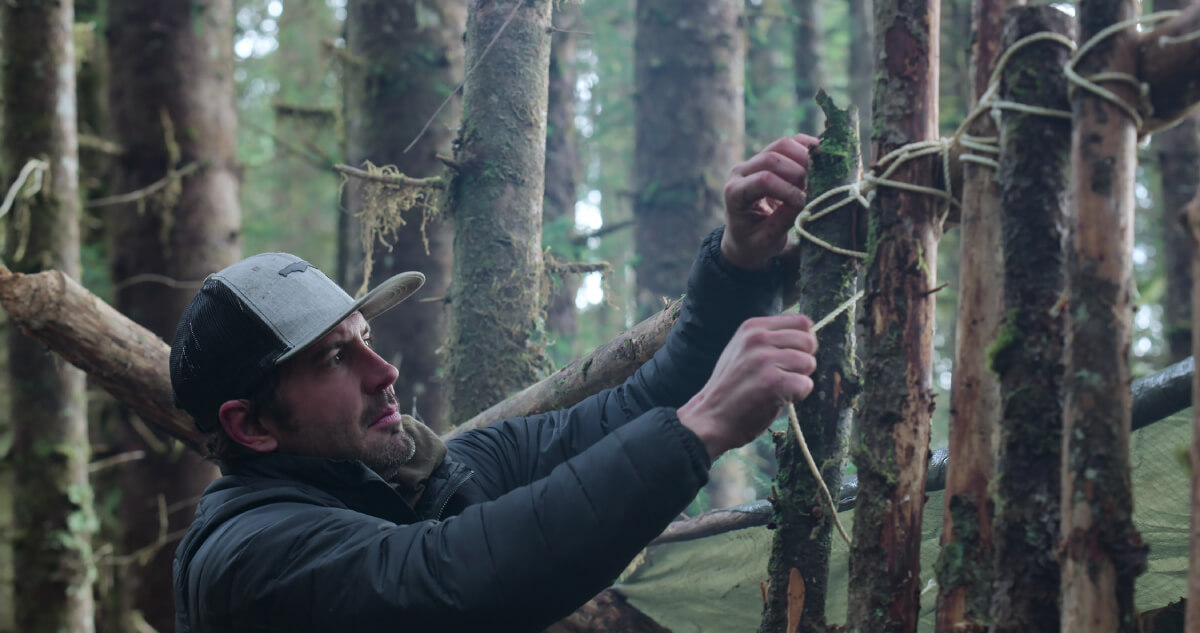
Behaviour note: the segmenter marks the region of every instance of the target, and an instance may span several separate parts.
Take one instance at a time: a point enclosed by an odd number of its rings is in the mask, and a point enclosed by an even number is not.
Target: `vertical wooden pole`
[[[1000,416],[999,385],[987,365],[986,349],[995,336],[1003,312],[1003,261],[1000,241],[1001,225],[998,181],[994,168],[964,161],[959,270],[959,291],[950,410],[949,452],[955,457],[948,462],[942,534],[942,548],[936,569],[939,592],[935,628],[938,633],[961,631],[962,627],[986,624],[991,591],[992,533],[992,504],[989,488],[994,466],[994,439]],[[1001,49],[1002,15],[1013,0],[972,0],[972,91],[970,107],[973,111],[985,92]],[[977,116],[966,131],[976,137],[996,137],[996,126],[990,116]]]
[[[1129,354],[1133,310],[1132,251],[1137,129],[1131,117],[1116,104],[1082,88],[1073,97],[1071,246],[1068,258],[1068,330],[1065,353],[1067,366],[1062,481],[1062,630],[1066,633],[1134,631],[1133,580],[1145,567],[1146,549],[1132,523],[1132,500],[1128,452],[1130,427]],[[1136,73],[1136,29],[1130,27],[1095,46],[1076,67],[1083,77],[1102,72]],[[1135,17],[1138,5],[1132,0],[1083,0],[1078,7],[1079,38],[1084,43],[1110,25]],[[1138,96],[1130,84],[1112,81],[1104,86],[1127,104],[1136,104]]]
[[[938,197],[891,186],[877,188],[869,213],[868,258],[866,278],[864,392],[853,452],[860,480],[850,564],[849,630],[864,633],[913,633],[916,629],[921,584],[919,552],[929,450],[930,416],[933,408],[932,353],[936,259],[944,202]],[[876,64],[873,153],[878,158],[907,144],[932,139],[938,133],[938,94],[939,4],[930,0],[881,0],[875,5]],[[895,181],[926,184],[934,182],[934,156],[907,161],[891,176]]]
[[[1071,120],[1009,110],[1004,112],[1001,134],[1000,172],[1004,254],[1004,323],[989,351],[990,362],[1001,384],[1003,404],[996,475],[992,484],[995,504],[994,592],[990,609],[992,633],[1057,633],[1060,623],[1058,600],[1060,576],[1057,554],[1061,513],[1062,393],[1064,378],[1063,353],[1065,323],[1059,303],[1066,283],[1064,235],[1066,226]],[[1044,40],[1021,49],[1010,58],[1002,74],[1002,99],[1063,112],[1069,107],[1063,68],[1071,53],[1065,44]],[[1007,47],[1034,33],[1053,31],[1066,36],[1071,30],[1068,16],[1051,6],[1014,7],[1007,15],[1004,38]]]

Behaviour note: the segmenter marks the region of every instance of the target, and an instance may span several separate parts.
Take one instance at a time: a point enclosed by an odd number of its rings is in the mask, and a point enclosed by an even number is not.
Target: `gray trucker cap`
[[[203,421],[214,417],[219,406],[227,400],[249,397],[271,371],[324,336],[357,310],[369,321],[406,299],[420,288],[426,279],[420,272],[406,272],[389,278],[356,302],[323,272],[297,256],[283,253],[266,253],[252,256],[209,276],[183,313],[172,342],[170,360],[171,379],[176,405],[192,414],[202,431],[213,430]]]

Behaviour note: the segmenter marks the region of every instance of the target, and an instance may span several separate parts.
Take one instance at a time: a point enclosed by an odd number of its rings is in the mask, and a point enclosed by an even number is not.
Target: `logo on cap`
[[[286,278],[290,274],[296,272],[303,272],[309,268],[314,267],[306,261],[300,261],[289,265],[277,272],[279,275]]]

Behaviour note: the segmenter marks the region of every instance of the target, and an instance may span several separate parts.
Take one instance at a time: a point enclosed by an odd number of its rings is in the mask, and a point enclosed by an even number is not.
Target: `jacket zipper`
[[[447,488],[448,492],[446,493],[442,502],[437,512],[432,519],[440,521],[450,500],[458,490],[470,480],[475,474],[474,470],[467,469],[458,481],[454,482]]]

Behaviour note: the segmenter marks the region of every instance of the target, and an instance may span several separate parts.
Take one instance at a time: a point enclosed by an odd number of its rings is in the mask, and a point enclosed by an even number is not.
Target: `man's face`
[[[263,414],[263,422],[276,436],[279,452],[337,459],[359,459],[386,480],[412,458],[415,448],[412,438],[402,427],[393,387],[398,375],[397,369],[371,350],[370,326],[359,312],[355,312],[317,342],[281,366],[276,399],[287,414],[287,420],[272,420],[269,414]]]

